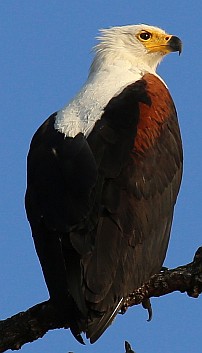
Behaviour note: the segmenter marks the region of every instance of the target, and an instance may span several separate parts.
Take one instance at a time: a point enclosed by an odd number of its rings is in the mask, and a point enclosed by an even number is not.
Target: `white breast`
[[[81,90],[72,101],[57,113],[55,124],[55,129],[70,137],[74,137],[80,132],[84,133],[87,136],[91,131],[95,123],[101,116],[105,107],[111,98],[121,92],[127,85],[136,81],[142,77],[144,73],[140,70],[132,70],[131,67],[126,68],[120,65],[120,62],[118,66],[114,65],[95,73],[91,73],[86,83]]]

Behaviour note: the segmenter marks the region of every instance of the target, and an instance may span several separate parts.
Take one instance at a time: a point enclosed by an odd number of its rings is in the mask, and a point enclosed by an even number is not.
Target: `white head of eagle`
[[[143,24],[138,25],[132,25],[120,27],[113,27],[109,29],[104,29],[100,30],[101,36],[96,38],[101,42],[95,46],[96,57],[91,68],[91,74],[93,70],[96,72],[102,68],[112,65],[122,66],[137,70],[137,67],[142,70],[154,73],[158,64],[159,64],[165,54],[167,54],[172,51],[181,50],[179,39],[173,36],[168,34],[163,30],[159,28],[150,26]]]
[[[27,173],[26,209],[32,232],[37,253],[39,257],[50,296],[50,300],[62,322],[68,322],[73,335],[82,343],[81,333],[84,332],[91,343],[95,342],[110,324],[127,299],[128,295],[147,281],[154,274],[160,271],[165,257],[169,239],[174,209],[181,181],[182,171],[182,145],[175,106],[165,83],[156,73],[157,66],[166,54],[177,51],[181,53],[182,45],[180,39],[156,27],[141,24],[101,30],[101,35],[95,49],[95,55],[88,78],[81,90],[64,108],[50,116],[37,131],[32,140],[28,156]]]
[[[59,112],[56,121],[55,128],[68,136],[74,136],[81,131],[87,136],[92,129],[96,120],[100,117],[107,102],[129,84],[135,82],[148,72],[156,75],[156,68],[164,56],[173,51],[177,51],[181,52],[182,43],[176,36],[169,35],[159,28],[141,24],[142,25],[133,25],[118,27],[113,27],[109,29],[102,29],[98,38],[100,42],[94,49],[96,54],[91,67],[88,79],[78,95]]]

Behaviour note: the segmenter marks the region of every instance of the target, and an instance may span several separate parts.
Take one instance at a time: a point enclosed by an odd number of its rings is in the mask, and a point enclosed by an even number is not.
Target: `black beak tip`
[[[169,41],[169,45],[174,52],[177,51],[179,52],[179,56],[181,54],[182,50],[182,41],[176,36],[172,36]]]

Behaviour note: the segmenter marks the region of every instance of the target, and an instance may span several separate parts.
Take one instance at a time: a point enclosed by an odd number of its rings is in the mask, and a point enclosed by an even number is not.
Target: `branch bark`
[[[125,301],[121,312],[125,313],[130,306],[141,304],[149,310],[149,320],[151,317],[151,308],[148,300],[152,297],[159,297],[175,291],[186,292],[190,297],[197,298],[202,292],[202,247],[200,247],[195,254],[193,262],[170,270],[166,269],[160,273],[152,276],[150,280],[138,289],[131,293]],[[48,301],[37,304],[24,312],[21,312],[5,320],[0,321],[0,353],[9,349],[13,350],[17,350],[21,348],[23,344],[34,341],[44,336],[47,331],[59,328],[68,328],[69,326],[67,322],[62,321],[58,318],[57,313],[49,301]]]

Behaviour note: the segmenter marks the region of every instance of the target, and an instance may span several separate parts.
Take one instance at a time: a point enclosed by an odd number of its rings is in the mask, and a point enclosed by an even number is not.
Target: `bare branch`
[[[149,303],[149,299],[152,297],[159,297],[175,291],[186,292],[191,297],[197,298],[202,293],[202,247],[200,247],[195,254],[193,262],[175,269],[167,270],[167,269],[156,275],[152,276],[150,280],[141,287],[129,295],[122,308],[122,313],[125,313],[129,306],[141,304],[148,309],[151,317],[151,309]],[[47,331],[58,328],[68,328],[68,323],[60,320],[57,313],[49,301],[47,301],[36,305],[29,309],[25,312],[21,312],[6,320],[0,321],[0,353],[9,349],[14,350],[20,349],[23,344],[36,340],[44,335]],[[126,346],[126,349],[130,349],[130,346]]]
[[[34,306],[30,308],[25,312],[21,312],[5,320],[0,321],[0,352],[4,352],[9,349],[13,350],[17,350],[21,348],[25,343],[31,342],[39,338],[43,337],[46,332],[53,329],[60,328],[68,328],[68,324],[60,321],[53,307],[49,301],[45,301]]]
[[[166,269],[160,273],[153,276],[151,278],[149,281],[129,295],[124,304],[122,308],[122,313],[125,313],[128,307],[134,306],[142,303],[145,308],[145,305],[151,297],[157,297],[165,295],[174,292],[174,291],[187,292],[188,296],[196,298],[202,293],[202,247],[200,247],[195,254],[194,258],[192,262],[186,265],[178,267],[174,269]],[[148,309],[147,304],[146,307]]]

